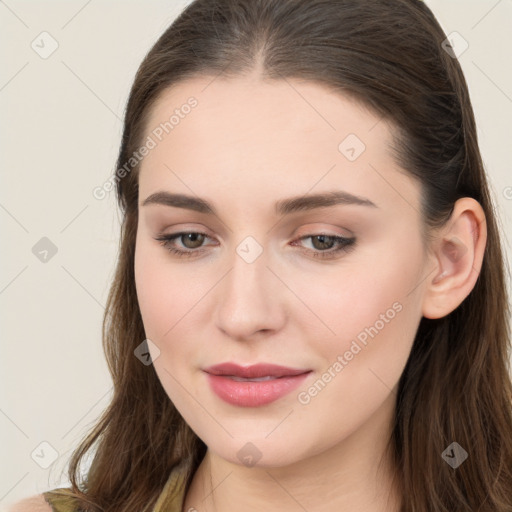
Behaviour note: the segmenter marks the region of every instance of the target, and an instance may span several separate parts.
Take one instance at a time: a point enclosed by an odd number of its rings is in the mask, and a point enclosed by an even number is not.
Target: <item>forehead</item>
[[[393,180],[405,183],[409,178],[398,168],[389,151],[392,138],[390,125],[354,100],[319,84],[290,79],[267,82],[255,77],[228,79],[202,77],[181,82],[164,91],[154,105],[147,122],[145,136],[155,139],[155,146],[141,163],[140,187],[143,192],[154,192],[156,187],[167,188],[182,187],[188,194],[195,186],[206,192],[222,189],[247,194],[246,199],[250,201],[252,192],[265,189],[287,191],[276,196],[305,193],[311,189],[342,188],[367,197],[372,189],[378,189],[390,201],[397,201],[397,192],[392,184]]]
[[[372,139],[372,143],[379,141],[384,149],[389,140],[390,134],[388,124],[371,112],[363,105],[347,96],[331,90],[320,84],[290,79],[282,80],[264,81],[260,78],[248,76],[235,79],[224,79],[213,77],[200,77],[178,83],[162,92],[152,108],[146,128],[147,133],[169,119],[175,111],[185,107],[192,97],[198,103],[193,109],[185,108],[189,113],[180,116],[179,125],[173,127],[173,138],[176,143],[185,143],[187,139],[199,142],[229,138],[226,143],[233,146],[232,142],[243,143],[246,149],[266,141],[272,149],[288,140],[309,141],[315,145],[328,134],[332,137],[341,137],[345,132],[357,134],[360,138]],[[380,128],[370,137],[377,124]],[[325,142],[331,147],[331,139]],[[186,123],[187,116],[193,119]]]

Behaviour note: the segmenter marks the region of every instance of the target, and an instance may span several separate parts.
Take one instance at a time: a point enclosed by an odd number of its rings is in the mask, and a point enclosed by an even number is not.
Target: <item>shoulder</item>
[[[51,512],[54,510],[52,508],[46,501],[43,494],[38,494],[24,499],[13,504],[5,512]]]

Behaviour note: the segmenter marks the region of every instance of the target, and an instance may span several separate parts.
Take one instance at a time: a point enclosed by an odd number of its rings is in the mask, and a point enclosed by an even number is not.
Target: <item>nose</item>
[[[214,320],[216,327],[222,331],[224,335],[236,340],[245,341],[261,337],[264,333],[268,335],[281,329],[286,321],[286,295],[283,283],[276,276],[275,270],[268,267],[269,262],[265,250],[255,261],[249,262],[235,252],[231,260],[231,268],[216,287]]]

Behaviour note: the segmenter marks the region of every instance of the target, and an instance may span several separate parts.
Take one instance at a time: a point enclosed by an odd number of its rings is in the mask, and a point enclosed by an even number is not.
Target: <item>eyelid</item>
[[[321,236],[321,235],[349,240],[350,240],[356,237],[353,233],[346,229],[345,230],[349,234],[338,233],[328,229],[322,229],[324,228],[309,226],[311,227],[305,228],[301,227],[300,230],[304,233],[294,233],[292,236],[293,241],[297,241],[307,237]],[[159,232],[157,236],[160,238],[165,237],[169,238],[174,237],[179,238],[178,235],[191,234],[199,234],[214,240],[215,237],[209,234],[207,229],[185,226],[181,228],[181,224],[179,231],[169,233]]]
[[[318,223],[313,223],[302,226],[294,233],[293,238],[300,238],[304,236],[312,236],[319,235],[332,236],[350,239],[356,235],[354,233],[346,228],[334,227],[325,228],[325,223],[317,222]],[[341,229],[344,231],[342,233],[335,231]]]

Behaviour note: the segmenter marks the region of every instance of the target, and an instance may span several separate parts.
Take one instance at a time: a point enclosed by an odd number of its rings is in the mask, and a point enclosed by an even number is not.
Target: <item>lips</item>
[[[293,368],[264,363],[244,367],[234,363],[224,363],[205,368],[208,382],[212,391],[222,400],[232,405],[240,407],[257,407],[269,404],[285,396],[295,389],[307,379],[312,370]]]
[[[245,380],[249,379],[254,380],[267,380],[273,378],[289,377],[308,373],[310,369],[299,369],[282,366],[266,363],[261,363],[249,366],[241,366],[235,363],[228,362],[209,367],[204,370],[211,375],[234,377],[232,378]]]

